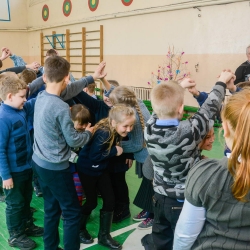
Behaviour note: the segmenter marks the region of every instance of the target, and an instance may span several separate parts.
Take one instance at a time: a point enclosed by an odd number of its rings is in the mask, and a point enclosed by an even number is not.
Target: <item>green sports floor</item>
[[[123,243],[127,238],[135,229],[137,226],[138,222],[134,222],[131,217],[119,223],[112,225],[112,235],[115,239],[121,243]],[[132,204],[132,202],[140,185],[141,180],[136,177],[134,167],[133,167],[127,172],[127,176],[126,176],[130,194],[131,206],[130,204],[131,215],[137,214],[141,210]],[[9,236],[7,232],[5,221],[5,203],[0,203],[0,219],[1,223],[0,230],[0,250],[11,249],[18,249],[9,247],[7,240]],[[222,158],[224,149],[224,141],[222,135],[216,127],[215,131],[216,139],[213,145],[213,149],[209,152],[204,152],[202,153],[210,158]],[[99,211],[101,207],[102,203],[101,198],[98,198],[98,206],[95,210],[91,215],[89,222],[87,226],[89,233],[95,238],[97,237],[99,226]],[[34,218],[36,219],[35,224],[39,226],[43,226],[43,217],[44,213],[43,206],[43,198],[38,198],[34,194],[31,206],[35,207],[37,210],[34,214]],[[94,243],[90,246],[82,244],[80,249],[97,250],[107,250],[108,248],[103,247],[96,244],[96,239]],[[42,237],[31,238],[36,241],[37,245],[36,249],[40,250],[44,249]],[[63,247],[62,238],[63,233],[62,224],[61,220],[59,231],[61,239],[61,247]],[[137,240],[140,241],[140,239]]]

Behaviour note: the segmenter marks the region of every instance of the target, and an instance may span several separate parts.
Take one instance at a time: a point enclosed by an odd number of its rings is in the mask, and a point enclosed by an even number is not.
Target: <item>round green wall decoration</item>
[[[126,6],[128,6],[132,4],[133,0],[122,0],[122,3]]]
[[[67,18],[70,14],[72,9],[72,5],[71,0],[64,0],[63,5],[63,13]]]
[[[97,9],[99,2],[99,0],[88,0],[89,9],[92,11],[95,11]]]
[[[49,7],[46,5],[44,5],[42,9],[42,17],[44,21],[47,21],[49,17]]]

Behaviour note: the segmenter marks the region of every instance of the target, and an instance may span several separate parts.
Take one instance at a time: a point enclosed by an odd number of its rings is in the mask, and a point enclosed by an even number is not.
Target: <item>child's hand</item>
[[[180,86],[184,88],[188,88],[196,86],[196,85],[195,81],[190,78],[185,78],[180,84]]]
[[[219,77],[218,81],[226,83],[233,79],[234,79],[235,75],[233,74],[231,70],[223,70],[219,76]]]
[[[93,75],[92,75],[94,79],[94,80],[102,78],[104,78],[107,74],[108,73],[104,72],[104,69],[106,65],[106,61],[105,63],[104,61],[100,63],[96,69]]]
[[[29,68],[33,70],[37,71],[40,66],[41,65],[37,62],[32,62],[34,63],[28,64],[27,63],[26,68]]]
[[[231,79],[231,80],[226,83],[227,87],[228,90],[232,92],[236,92],[237,87],[234,85],[234,82],[236,78],[235,74]]]
[[[193,87],[188,88],[188,90],[193,96],[197,97],[201,94],[200,93],[196,88],[195,86]]]
[[[11,55],[6,51],[8,50],[3,50],[5,48],[2,48],[2,53],[1,57],[0,58],[2,61],[9,57]]]
[[[133,160],[131,159],[126,159],[126,162],[125,162],[128,166],[128,168],[131,168],[133,164]]]
[[[12,189],[14,186],[13,180],[11,177],[10,179],[4,180],[3,179],[2,186],[5,190],[6,189]]]
[[[5,51],[11,56],[12,56],[12,53],[10,49],[6,47],[3,47],[1,50],[2,52]]]
[[[89,131],[89,132],[93,133],[93,131],[94,127],[91,127],[91,123],[88,123],[87,128],[86,126],[85,131]]]
[[[117,152],[116,156],[120,156],[123,152],[123,148],[119,146],[116,146]]]

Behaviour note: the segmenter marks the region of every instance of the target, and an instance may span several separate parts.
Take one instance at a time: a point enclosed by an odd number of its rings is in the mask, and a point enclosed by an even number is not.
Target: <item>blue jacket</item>
[[[34,106],[36,99],[33,99],[25,103],[24,107],[20,110],[12,107],[1,102],[0,111],[0,175],[4,181],[11,178],[11,172],[21,172],[27,169],[31,168],[32,147],[27,120],[28,118],[33,116],[34,112]]]
[[[108,117],[109,111],[111,107],[105,104],[105,102],[101,100],[98,100],[90,96],[86,93],[83,91],[74,97],[74,101],[78,104],[81,104],[85,106],[89,109],[89,110],[90,111],[92,118],[93,116],[95,120],[93,125],[92,123],[92,127],[94,125],[102,119]]]
[[[117,149],[116,149],[115,145],[112,146],[109,152],[107,152],[108,145],[107,141],[109,137],[109,132],[100,129],[95,132],[90,141],[83,147],[79,154],[78,160],[77,163],[77,167],[78,171],[91,176],[100,176],[107,168],[109,164],[110,158],[115,157],[117,153]]]

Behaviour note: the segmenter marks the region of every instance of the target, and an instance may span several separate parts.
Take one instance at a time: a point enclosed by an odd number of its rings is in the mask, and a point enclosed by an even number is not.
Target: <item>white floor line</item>
[[[135,223],[131,225],[124,228],[122,228],[113,232],[111,232],[111,236],[114,237],[120,235],[133,229],[137,228],[137,227],[141,222],[137,223]],[[80,250],[85,249],[86,249],[93,246],[97,244],[98,239],[96,238],[95,238],[93,243],[91,244],[81,244],[80,246]]]

